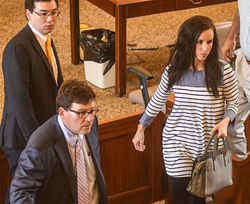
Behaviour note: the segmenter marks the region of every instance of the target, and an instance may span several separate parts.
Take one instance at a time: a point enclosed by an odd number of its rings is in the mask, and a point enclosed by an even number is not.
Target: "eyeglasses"
[[[52,16],[52,18],[57,18],[59,16],[60,12],[59,10],[54,10],[53,12],[49,13],[50,12],[37,13],[37,12],[33,10],[31,11],[35,13],[43,19],[46,19],[50,16]]]
[[[92,109],[92,110],[88,112],[86,111],[78,112],[70,109],[69,111],[70,111],[78,115],[79,118],[83,119],[87,118],[88,115],[91,115],[93,117],[96,115],[99,110],[100,109]]]

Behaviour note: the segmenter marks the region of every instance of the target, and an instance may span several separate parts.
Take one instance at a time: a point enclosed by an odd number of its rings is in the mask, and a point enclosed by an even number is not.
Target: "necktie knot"
[[[46,46],[49,48],[51,48],[51,37],[48,35],[47,34],[46,41]]]
[[[80,144],[81,142],[81,140],[80,136],[77,136],[76,145],[77,148]]]
[[[77,136],[76,146],[76,150],[82,153],[82,147],[83,149],[82,144],[82,138],[81,140],[80,136]]]

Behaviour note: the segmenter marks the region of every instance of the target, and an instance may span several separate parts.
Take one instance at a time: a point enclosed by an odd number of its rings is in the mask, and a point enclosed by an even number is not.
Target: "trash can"
[[[106,88],[111,87],[115,85],[115,32],[109,30],[103,29],[95,29],[93,30],[86,30],[81,32],[80,37],[80,45],[84,52],[84,64],[86,80],[100,88]]]

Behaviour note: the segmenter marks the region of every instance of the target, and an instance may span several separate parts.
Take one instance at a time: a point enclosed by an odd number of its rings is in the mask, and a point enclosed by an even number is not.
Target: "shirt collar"
[[[34,34],[45,42],[46,42],[47,36],[42,34],[34,28],[30,22],[28,22],[29,27],[30,27]]]
[[[65,137],[65,138],[70,145],[75,145],[77,140],[77,136],[79,135],[76,135],[69,130],[63,123],[63,122],[59,114],[57,119],[59,124],[59,125],[61,128]]]

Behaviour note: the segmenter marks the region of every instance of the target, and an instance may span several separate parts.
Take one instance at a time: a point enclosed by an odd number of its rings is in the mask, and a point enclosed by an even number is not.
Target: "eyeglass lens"
[[[58,17],[60,13],[59,10],[55,10],[51,13],[47,12],[39,13],[33,10],[33,12],[40,16],[41,18],[46,19],[50,16],[52,16],[54,18]]]
[[[72,110],[69,111],[76,113],[80,118],[86,118],[88,115],[95,116],[96,114],[99,110],[100,109],[94,109],[88,112],[79,112]]]

